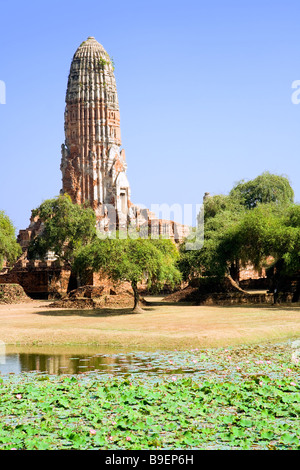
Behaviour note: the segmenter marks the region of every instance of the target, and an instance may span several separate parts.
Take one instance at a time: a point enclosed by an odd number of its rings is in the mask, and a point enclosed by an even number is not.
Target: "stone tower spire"
[[[73,57],[69,75],[66,96],[65,119],[65,142],[62,146],[62,158],[61,162],[62,180],[62,192],[70,195],[74,203],[83,204],[87,202],[95,211],[99,221],[110,208],[115,208],[118,220],[126,219],[130,202],[130,189],[126,174],[125,152],[121,148],[120,119],[118,99],[113,65],[109,56],[103,47],[93,37],[89,37],[78,48]]]

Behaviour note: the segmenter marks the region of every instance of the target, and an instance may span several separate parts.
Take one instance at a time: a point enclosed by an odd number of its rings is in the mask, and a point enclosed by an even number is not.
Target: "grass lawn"
[[[235,306],[231,307],[209,306],[195,306],[178,304],[166,304],[159,298],[150,298],[151,302],[142,314],[133,314],[127,309],[93,310],[70,310],[48,308],[49,301],[35,301],[25,304],[0,305],[1,340],[7,345],[100,345],[104,348],[147,349],[188,349],[194,347],[213,347],[234,345],[296,337],[300,335],[300,304],[281,306]]]

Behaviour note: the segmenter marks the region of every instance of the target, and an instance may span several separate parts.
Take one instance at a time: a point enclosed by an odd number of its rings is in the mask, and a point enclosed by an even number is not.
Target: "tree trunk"
[[[230,269],[230,275],[234,281],[238,284],[239,283],[240,273],[240,264],[238,259],[237,259],[231,264]]]
[[[237,291],[241,291],[240,292],[248,294],[248,292],[241,288],[236,282],[236,281],[233,280],[230,274],[227,274],[226,276],[233,288],[237,290]]]
[[[300,281],[298,278],[297,283],[296,289],[293,296],[292,302],[299,302],[300,294]]]
[[[145,311],[141,308],[139,301],[139,294],[137,286],[137,282],[136,281],[132,281],[131,283],[134,294],[134,305],[133,312],[137,313],[141,313]]]

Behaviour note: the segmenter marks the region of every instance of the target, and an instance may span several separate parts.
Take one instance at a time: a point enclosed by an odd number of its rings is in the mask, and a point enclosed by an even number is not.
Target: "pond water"
[[[0,372],[1,376],[6,376],[10,374],[20,374],[24,372],[35,372],[53,375],[74,374],[81,374],[89,372],[96,372],[100,374],[115,374],[119,375],[136,373],[159,374],[176,374],[201,372],[205,373],[211,366],[216,370],[217,365],[206,361],[202,362],[192,358],[193,351],[189,353],[180,351],[174,352],[170,351],[164,352],[139,352],[108,354],[78,354],[78,350],[76,354],[69,353],[62,354],[28,353],[24,352],[10,353],[0,356]]]
[[[34,373],[53,375],[94,374],[107,375],[144,374],[156,376],[162,376],[166,374],[179,375],[183,374],[224,379],[225,376],[234,380],[240,378],[240,374],[248,374],[254,372],[265,373],[274,378],[282,373],[283,364],[289,369],[300,362],[300,340],[278,343],[236,347],[204,349],[157,351],[130,351],[102,350],[91,348],[49,349],[12,349],[0,349],[0,377],[7,377],[11,374]]]
[[[131,373],[137,371],[142,371],[157,370],[157,366],[151,364],[147,358],[139,357],[134,354],[118,354],[114,355],[100,354],[91,355],[91,356],[75,354],[55,354],[51,355],[47,354],[29,353],[16,353],[14,354],[7,354],[0,365],[0,371],[2,375],[11,373],[32,372],[41,372],[58,375],[65,374],[78,374],[90,371],[94,371],[106,373]]]

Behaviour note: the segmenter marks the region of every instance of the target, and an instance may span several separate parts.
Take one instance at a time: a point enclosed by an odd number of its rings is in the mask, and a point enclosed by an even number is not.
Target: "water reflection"
[[[250,374],[250,378],[257,367],[255,364],[261,364],[263,358],[267,358],[263,366],[259,365],[259,372],[263,371],[273,379],[282,375],[281,367],[275,367],[270,358],[274,349],[274,355],[287,355],[286,359],[287,363],[295,349],[287,343],[277,344],[256,345],[250,348],[244,347],[232,351],[232,358],[230,351],[221,349],[212,350],[206,349],[193,349],[181,351],[129,351],[85,346],[79,347],[75,349],[71,346],[66,348],[55,347],[55,354],[52,347],[11,347],[9,344],[0,359],[0,375],[8,377],[12,373],[22,377],[22,373],[35,373],[51,375],[65,375],[87,374],[84,379],[100,375],[107,376],[131,374],[151,375],[156,380],[158,376],[163,379],[165,374],[172,374],[172,380],[177,380],[176,375],[187,375],[195,377],[200,377],[206,380],[210,377],[220,380],[240,380],[241,375]]]
[[[22,372],[22,368],[18,357],[20,355],[16,354],[8,354],[10,355],[3,356],[0,365],[0,372],[5,375],[11,373],[13,373],[18,374]]]
[[[15,353],[13,354],[7,354],[4,361],[0,365],[0,375],[6,375],[12,373],[18,374],[24,372],[38,372],[52,375],[73,374],[78,374],[93,371],[101,373],[112,374],[140,373],[147,372],[164,373],[169,372],[171,373],[184,371],[175,367],[170,367],[169,361],[159,355],[143,354],[138,353],[109,355],[105,354],[84,355],[60,354],[51,355],[47,354],[27,353]],[[189,368],[185,368],[185,372],[193,372]]]

